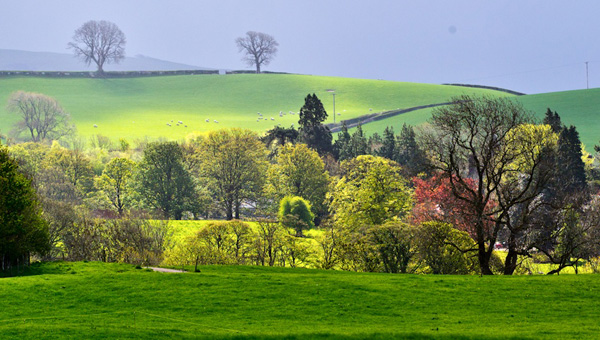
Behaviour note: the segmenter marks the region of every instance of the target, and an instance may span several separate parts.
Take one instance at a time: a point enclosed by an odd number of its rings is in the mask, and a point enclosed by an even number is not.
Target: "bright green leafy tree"
[[[296,236],[302,236],[302,230],[314,227],[314,215],[311,211],[311,203],[299,196],[286,196],[281,201],[278,216],[280,221],[284,226],[292,228],[296,231]]]
[[[133,193],[131,183],[136,163],[126,158],[113,158],[106,166],[103,171],[101,176],[96,178],[95,183],[96,188],[101,191],[103,195],[120,215],[122,215],[125,209],[131,201]]]
[[[149,205],[161,211],[164,217],[178,219],[182,218],[183,212],[193,210],[196,199],[195,187],[190,173],[184,168],[183,159],[183,153],[181,147],[175,142],[157,142],[148,144],[145,150],[143,158],[139,165],[138,180],[138,191]]]
[[[309,148],[304,144],[283,146],[277,158],[277,163],[271,166],[268,173],[267,184],[265,188],[268,195],[277,201],[288,195],[299,196],[309,201],[312,205],[312,211],[317,215],[321,216],[326,214],[326,209],[325,200],[330,179],[323,162],[316,151]]]
[[[331,210],[337,222],[352,228],[373,225],[380,225],[386,222],[403,218],[410,210],[413,203],[412,192],[408,185],[407,180],[401,176],[401,167],[393,161],[380,157],[369,155],[364,155],[342,163],[342,177],[338,182],[330,195],[331,201]]]
[[[254,201],[262,190],[267,170],[267,150],[256,133],[246,129],[233,128],[226,130],[211,131],[202,142],[200,146],[201,154],[201,175],[208,179],[209,187],[214,197],[224,212],[228,220],[239,219],[242,205],[245,201]]]

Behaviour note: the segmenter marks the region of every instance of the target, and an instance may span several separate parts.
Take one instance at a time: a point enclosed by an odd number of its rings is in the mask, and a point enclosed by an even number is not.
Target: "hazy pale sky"
[[[489,1],[474,0],[432,1],[371,0],[366,1],[318,0],[229,0],[194,1],[190,0],[104,0],[100,1],[0,0],[2,16],[0,23],[0,48],[5,49],[70,53],[66,48],[75,30],[88,20],[107,20],[116,23],[127,37],[126,54],[130,56],[140,55],[204,67],[235,69],[250,69],[242,61],[233,40],[251,30],[272,34],[280,44],[278,56],[263,70],[319,75],[431,83],[465,83],[497,86],[528,93],[548,92],[586,88],[586,61],[589,61],[589,87],[600,87],[600,24],[597,18],[600,12],[600,1],[503,0]]]

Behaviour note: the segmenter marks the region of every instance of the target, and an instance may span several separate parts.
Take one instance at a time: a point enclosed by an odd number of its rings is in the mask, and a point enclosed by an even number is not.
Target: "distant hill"
[[[600,88],[595,89],[567,91],[563,92],[555,92],[531,95],[515,96],[515,100],[521,102],[526,109],[534,113],[538,120],[542,120],[547,109],[548,108],[558,112],[563,123],[567,125],[574,125],[579,133],[581,141],[586,145],[586,150],[593,153],[593,146],[600,143],[600,119],[598,119],[600,112]],[[387,126],[393,127],[395,132],[399,132],[404,123],[415,126],[423,124],[431,117],[431,113],[436,108],[426,108],[417,110],[379,120],[375,120],[363,125],[364,132],[368,135],[376,132],[381,134]],[[354,130],[350,128],[350,133]]]
[[[279,125],[287,127],[298,123],[298,113],[307,94],[314,93],[321,99],[329,115],[326,123],[333,123],[333,96],[327,89],[335,89],[336,122],[370,114],[446,102],[452,97],[464,94],[481,95],[512,96],[508,93],[485,89],[451,86],[331,77],[284,74],[241,74],[219,75],[208,75],[169,76],[107,79],[73,78],[9,77],[0,79],[0,132],[8,133],[18,117],[6,111],[6,103],[11,92],[19,90],[42,93],[56,98],[71,115],[80,135],[86,138],[96,134],[101,134],[115,140],[125,138],[131,141],[147,136],[156,138],[162,136],[171,139],[181,139],[194,130],[200,133],[222,128],[241,127],[261,132]],[[412,113],[396,116],[401,117]]]
[[[63,53],[41,52],[35,52],[16,50],[0,49],[0,71],[96,71],[95,65],[88,66],[76,58],[71,54]],[[127,57],[118,64],[106,64],[104,67],[105,71],[161,71],[184,70],[213,70],[216,68],[207,68],[184,64],[167,61],[139,55],[134,57]]]

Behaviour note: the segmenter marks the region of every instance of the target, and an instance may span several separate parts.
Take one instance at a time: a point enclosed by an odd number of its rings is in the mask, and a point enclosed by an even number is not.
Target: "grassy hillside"
[[[202,273],[157,273],[127,265],[94,263],[51,263],[35,266],[28,277],[0,278],[0,297],[4,304],[0,311],[0,339],[67,339],[146,338],[150,339],[233,338],[303,339],[308,338],[377,339],[400,338],[423,339],[561,339],[566,338],[595,339],[600,331],[600,281],[596,275],[535,276],[504,277],[395,275],[280,268],[215,266],[202,267]]]
[[[525,108],[533,112],[538,119],[542,120],[548,107],[559,113],[564,124],[576,126],[582,141],[586,146],[588,151],[593,151],[593,146],[600,143],[600,119],[597,118],[600,113],[600,88],[596,89],[559,92],[513,97],[523,104]],[[392,126],[395,132],[399,132],[404,123],[416,126],[425,122],[430,118],[433,108],[428,108],[373,122],[363,125],[363,130],[369,135],[375,132],[381,134],[386,126]]]
[[[123,138],[134,139],[146,136],[179,139],[193,131],[204,132],[215,129],[230,127],[244,127],[263,132],[278,124],[284,126],[297,125],[298,116],[289,114],[290,110],[297,113],[304,103],[304,97],[309,93],[316,93],[330,114],[329,122],[333,122],[332,109],[332,96],[326,89],[336,89],[336,120],[351,118],[373,112],[444,102],[453,96],[466,93],[501,93],[489,90],[458,87],[373,80],[297,75],[261,74],[235,75],[170,76],[160,77],[117,79],[56,79],[25,77],[19,78],[3,78],[0,82],[0,102],[5,104],[11,92],[18,90],[38,92],[55,97],[72,116],[80,134],[85,137],[100,133],[113,139]],[[0,131],[7,132],[18,117],[8,114],[3,104],[0,107]],[[183,121],[184,125],[176,126],[177,121]],[[258,120],[260,111],[265,119]],[[279,111],[285,113],[280,118]]]
[[[600,88],[595,89],[571,91],[540,94],[518,97],[525,107],[533,111],[542,120],[547,109],[550,108],[561,116],[562,122],[567,125],[575,125],[580,135],[581,141],[585,144],[588,151],[593,152],[593,146],[600,143],[600,119],[598,119],[600,112]]]

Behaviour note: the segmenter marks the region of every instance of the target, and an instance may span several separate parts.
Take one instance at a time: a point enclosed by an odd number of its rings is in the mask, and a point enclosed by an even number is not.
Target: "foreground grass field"
[[[94,263],[49,263],[34,265],[29,276],[0,278],[0,339],[78,339],[137,338],[160,339],[204,338],[333,339],[391,339],[401,338],[424,339],[547,339],[552,338],[595,339],[600,333],[600,277],[595,275],[491,277],[463,276],[432,276],[375,274],[280,268],[211,266],[202,268],[202,273],[157,273],[127,265]]]
[[[332,96],[327,89],[336,89],[336,121],[347,119],[374,112],[445,102],[451,97],[462,94],[481,94],[508,95],[497,91],[459,87],[374,80],[283,74],[247,74],[243,75],[215,75],[173,76],[115,79],[58,79],[29,77],[3,78],[0,83],[0,132],[7,133],[18,117],[7,112],[5,107],[10,93],[19,90],[44,93],[57,99],[72,116],[80,135],[86,138],[95,134],[107,136],[115,141],[122,137],[131,140],[142,137],[180,139],[194,131],[202,132],[229,127],[243,127],[258,131],[265,131],[278,124],[286,127],[298,123],[298,115],[289,113],[299,111],[307,94],[316,93],[323,103],[330,116],[328,122],[333,122]],[[259,119],[258,111],[265,119]],[[178,120],[184,122],[177,127]]]

